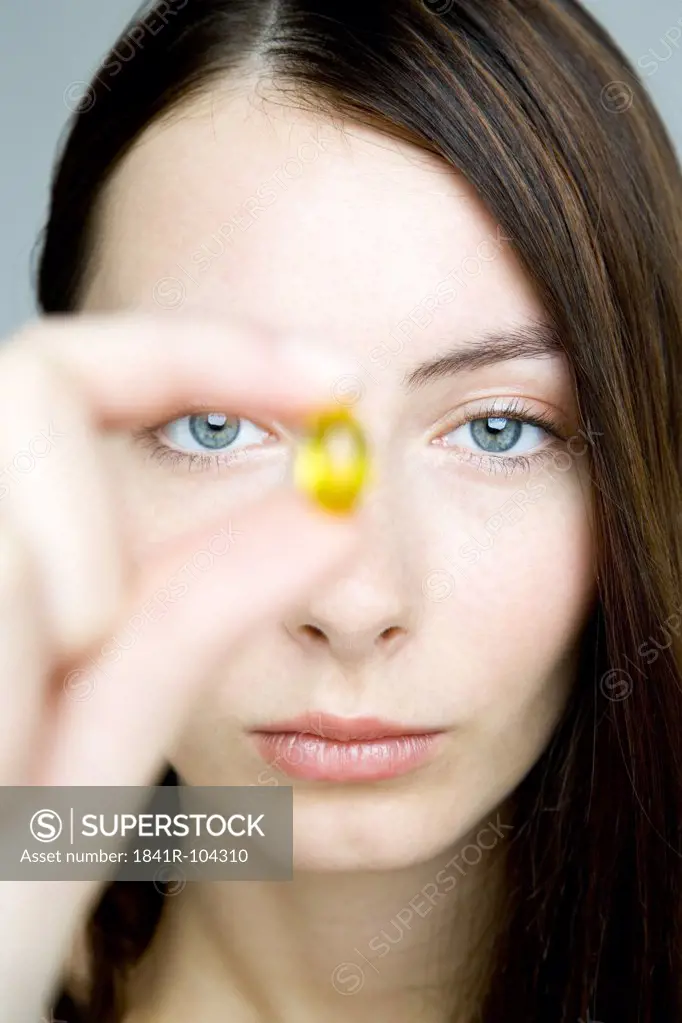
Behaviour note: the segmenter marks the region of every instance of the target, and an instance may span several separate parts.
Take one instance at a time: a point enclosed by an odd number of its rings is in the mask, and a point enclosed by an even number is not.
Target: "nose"
[[[284,623],[287,631],[294,640],[308,651],[325,651],[343,664],[358,663],[374,657],[392,655],[404,646],[414,631],[420,588],[410,586],[408,566],[404,563],[399,549],[388,541],[385,534],[381,540],[375,533],[367,536],[355,555],[352,566],[339,576],[317,589]]]

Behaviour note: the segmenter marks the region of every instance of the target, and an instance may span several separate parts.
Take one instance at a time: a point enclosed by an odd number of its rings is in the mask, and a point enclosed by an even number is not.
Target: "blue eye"
[[[229,416],[222,413],[209,413],[202,415],[187,416],[173,421],[162,428],[158,435],[177,449],[193,453],[221,452],[227,449],[233,450],[257,443],[263,438],[268,436],[268,431],[258,427],[248,420]]]
[[[547,431],[540,426],[517,419],[496,416],[474,419],[463,424],[443,437],[443,443],[448,446],[468,447],[472,450],[493,455],[502,455],[510,453],[514,455],[524,454],[537,448],[547,435]]]

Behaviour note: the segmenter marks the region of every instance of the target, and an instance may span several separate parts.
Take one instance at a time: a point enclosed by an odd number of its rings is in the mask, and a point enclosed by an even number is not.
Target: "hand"
[[[44,318],[0,345],[0,470],[12,464],[40,433],[52,435],[54,447],[31,472],[0,488],[0,685],[4,693],[0,723],[0,785],[152,785],[196,692],[218,658],[250,628],[267,617],[278,615],[342,562],[355,546],[354,522],[325,515],[297,493],[282,490],[232,518],[237,538],[228,555],[192,581],[189,591],[114,664],[107,664],[107,681],[82,702],[67,698],[63,680],[152,597],[159,587],[225,524],[224,520],[175,542],[140,571],[120,534],[116,494],[106,471],[103,442],[108,429],[130,429],[171,418],[199,405],[246,415],[295,419],[312,408],[328,406],[335,371],[327,379],[288,364],[269,341],[249,328],[176,316],[172,321],[124,314],[78,315]],[[45,1009],[78,927],[102,887],[94,882],[5,882],[0,882],[0,1023],[36,1023]]]

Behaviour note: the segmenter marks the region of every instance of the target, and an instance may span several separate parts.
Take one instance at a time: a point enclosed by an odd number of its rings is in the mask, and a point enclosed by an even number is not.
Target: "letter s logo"
[[[38,841],[43,842],[51,842],[56,840],[61,833],[63,825],[60,817],[55,811],[48,809],[44,809],[36,812],[32,817],[29,825],[32,836]]]

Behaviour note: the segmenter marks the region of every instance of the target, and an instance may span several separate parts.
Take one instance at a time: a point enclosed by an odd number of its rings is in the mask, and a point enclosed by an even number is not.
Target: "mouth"
[[[404,725],[373,718],[345,718],[319,713],[312,713],[304,716],[255,729],[252,733],[258,753],[273,767],[294,778],[335,782],[381,780],[405,774],[427,762],[433,754],[443,733],[440,729]]]

